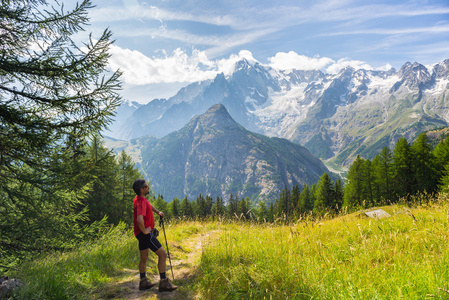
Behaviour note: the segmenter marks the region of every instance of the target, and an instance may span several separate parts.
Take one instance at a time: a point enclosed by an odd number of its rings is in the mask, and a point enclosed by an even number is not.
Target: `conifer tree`
[[[449,140],[447,137],[443,138],[442,138],[435,148],[432,153],[435,158],[436,162],[436,169],[438,174],[438,178],[440,178],[445,175],[445,167],[449,162]]]
[[[152,197],[149,197],[149,202],[153,204],[159,211],[164,212],[164,215],[169,218],[170,216],[170,212],[168,208],[168,204],[164,199],[163,195],[159,194],[157,198],[157,199],[154,200]],[[158,217],[157,215],[154,217]]]
[[[145,178],[141,173],[136,167],[131,157],[127,155],[125,151],[122,151],[116,159],[117,163],[116,182],[117,186],[120,190],[117,207],[118,209],[116,215],[120,216],[119,220],[128,223],[132,223],[133,217],[133,204],[132,200],[135,196],[135,193],[132,188],[133,183],[136,178]]]
[[[99,37],[91,38],[79,48],[72,40],[73,35],[83,31],[88,23],[87,11],[92,7],[90,0],[84,0],[71,10],[64,11],[63,6],[55,2],[56,7],[50,7],[45,0],[3,0],[0,9],[1,20],[0,58],[0,205],[3,209],[0,215],[0,259],[7,257],[12,258],[47,249],[58,249],[72,245],[90,230],[83,225],[87,220],[86,211],[79,206],[80,200],[85,198],[88,187],[83,187],[75,193],[69,189],[67,176],[73,177],[84,168],[76,168],[76,147],[64,147],[68,145],[81,145],[88,136],[101,130],[107,123],[120,101],[118,94],[120,72],[108,73],[108,50],[111,43],[111,32],[107,30]],[[61,169],[61,163],[70,159],[72,168],[67,170]],[[27,231],[22,233],[23,224],[27,224]]]
[[[348,207],[356,207],[361,205],[363,200],[363,180],[364,180],[363,176],[364,160],[358,155],[356,159],[353,163],[349,168],[345,186],[344,199],[343,206]]]
[[[273,203],[270,203],[270,205],[268,211],[267,217],[267,221],[271,223],[274,222],[275,213],[275,209]]]
[[[169,204],[169,208],[170,216],[174,218],[178,218],[180,216],[181,208],[180,210],[181,203],[179,199],[175,197]]]
[[[278,201],[278,210],[277,212],[278,216],[283,216],[284,214],[288,217],[290,213],[291,199],[290,192],[287,187],[288,186],[284,186],[283,190],[281,191],[279,200]]]
[[[414,190],[418,192],[423,192],[432,193],[436,191],[438,182],[438,171],[436,165],[436,159],[432,154],[432,150],[427,137],[426,133],[421,133],[412,145],[411,148],[413,152],[414,164],[414,174],[416,181],[416,186]]]
[[[181,213],[183,217],[185,217],[189,218],[193,217],[193,212],[190,201],[188,199],[186,195],[181,202]]]
[[[248,213],[250,209],[249,206],[249,198],[243,198],[239,201],[238,205],[238,209],[237,213],[239,217],[243,217],[245,219],[249,219],[249,217]]]
[[[258,205],[258,210],[257,214],[258,220],[259,222],[263,222],[267,220],[268,220],[268,210],[264,201],[260,201]]]
[[[309,185],[305,184],[302,191],[301,190],[300,199],[300,208],[301,206],[300,212],[301,214],[306,213],[313,210],[313,199],[311,191],[309,187]]]
[[[297,215],[299,214],[301,209],[300,204],[300,190],[298,185],[294,185],[292,189],[291,196],[291,204],[292,208],[291,210]]]
[[[447,194],[449,193],[449,162],[447,165],[446,163],[445,169],[443,175],[440,180],[438,188],[438,191],[442,193]]]
[[[234,195],[231,193],[230,195],[229,202],[226,208],[227,208],[227,215],[229,219],[235,218],[238,212],[238,203],[239,201],[237,197],[234,198]]]
[[[393,200],[392,194],[393,176],[393,154],[388,147],[384,147],[381,151],[379,155],[379,167],[376,171],[376,175],[378,179],[380,194],[380,199],[387,200]]]
[[[393,154],[393,163],[394,185],[394,189],[396,197],[408,197],[414,192],[415,182],[413,163],[412,151],[410,146],[407,140],[403,136],[397,142]]]
[[[86,175],[86,179],[91,187],[89,195],[83,204],[89,208],[89,217],[90,221],[95,221],[100,220],[107,216],[109,217],[109,221],[113,223],[118,223],[121,218],[121,191],[115,180],[118,167],[112,151],[105,148],[101,139],[99,136],[95,135],[92,140],[91,144],[88,148],[88,157],[90,158],[91,164],[89,171]],[[131,197],[128,201],[132,201]]]
[[[206,202],[202,194],[199,194],[197,198],[196,199],[196,208],[195,215],[201,218],[205,218],[207,214]]]
[[[216,200],[213,206],[212,212],[213,216],[220,217],[225,215],[226,209],[224,205],[224,202],[222,197],[218,196],[217,195]]]
[[[335,205],[336,206],[332,208],[336,211],[342,210],[341,209],[343,205],[344,190],[341,179],[338,179],[335,183],[333,192],[335,201],[334,200]]]
[[[334,207],[336,207],[334,199],[333,189],[333,185],[332,181],[327,173],[324,173],[320,178],[317,184],[315,195],[315,204],[313,210],[314,214],[323,215],[327,210],[329,211],[333,210]]]
[[[214,203],[213,198],[209,195],[207,195],[205,199],[205,217],[212,215],[212,208]]]
[[[312,185],[310,189],[311,203],[312,203],[311,208],[310,210],[313,211],[313,207],[315,206],[316,197],[315,199],[317,184],[315,183],[313,184]]]
[[[374,206],[375,201],[374,200],[373,190],[374,178],[372,169],[372,165],[371,160],[367,159],[363,161],[362,174],[362,196],[363,202],[365,207],[370,207]]]
[[[371,164],[371,171],[372,181],[371,179],[372,186],[372,190],[374,205],[376,205],[380,203],[382,197],[381,188],[381,179],[379,169],[380,171],[381,166],[380,159],[379,155],[376,155],[373,160]]]

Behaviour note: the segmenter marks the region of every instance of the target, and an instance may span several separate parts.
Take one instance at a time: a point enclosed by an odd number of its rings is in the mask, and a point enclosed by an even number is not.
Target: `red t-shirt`
[[[137,236],[141,231],[137,223],[137,216],[141,214],[144,218],[144,224],[145,228],[150,227],[153,229],[155,224],[154,216],[153,214],[152,207],[147,199],[141,196],[136,196],[133,203],[134,211],[134,235]]]

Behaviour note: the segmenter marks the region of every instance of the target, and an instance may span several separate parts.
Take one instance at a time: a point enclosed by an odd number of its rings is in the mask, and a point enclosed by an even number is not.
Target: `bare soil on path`
[[[139,281],[139,273],[138,269],[124,269],[122,273],[117,276],[117,281],[109,285],[98,299],[122,299],[126,300],[149,299],[199,299],[199,296],[195,294],[191,287],[195,280],[203,247],[219,236],[218,231],[214,231],[204,234],[197,234],[179,245],[175,243],[169,243],[169,248],[172,259],[173,272],[175,279],[174,284],[179,286],[175,292],[158,292],[158,284],[148,290],[141,291],[138,289]],[[159,274],[148,274],[151,268],[152,263],[149,259],[147,270],[147,275],[151,282],[159,283]],[[169,260],[167,258],[167,269],[166,273],[172,283],[172,273]],[[161,239],[160,240],[166,250],[165,240]]]

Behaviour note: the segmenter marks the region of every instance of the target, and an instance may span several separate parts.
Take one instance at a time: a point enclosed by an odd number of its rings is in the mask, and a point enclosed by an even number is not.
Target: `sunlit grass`
[[[196,272],[193,277],[185,280],[176,279],[180,289],[176,292],[179,297],[206,299],[449,299],[449,201],[441,198],[434,202],[422,201],[423,205],[412,207],[397,205],[383,207],[392,217],[376,220],[367,217],[361,212],[340,216],[336,218],[315,220],[310,217],[288,225],[256,224],[238,222],[189,222],[167,223],[165,227],[172,259],[183,260],[190,251],[201,251],[201,259],[192,267]],[[74,251],[33,258],[12,275],[24,281],[25,285],[15,297],[22,299],[88,299],[113,298],[115,294],[123,297],[123,291],[110,289],[113,283],[121,280],[126,276],[137,276],[138,255],[137,242],[131,231],[120,228],[116,228],[97,241],[82,245]],[[202,249],[198,250],[188,241],[197,236],[207,236],[210,232],[214,238],[202,244]],[[151,274],[157,274],[156,257],[151,255],[147,270]],[[165,247],[163,230],[160,239]]]
[[[23,263],[20,269],[14,270],[9,274],[11,277],[18,278],[24,282],[24,287],[17,292],[15,297],[21,299],[97,299],[109,293],[109,286],[116,281],[129,276],[129,270],[135,270],[135,275],[138,276],[138,269],[139,256],[138,243],[131,230],[125,230],[124,226],[120,226],[107,233],[103,238],[87,243],[81,244],[78,248],[68,252],[49,254],[33,257]],[[197,222],[182,223],[165,225],[169,246],[188,239],[193,234],[205,232],[210,226]],[[149,274],[158,274],[155,255],[150,255],[147,270]],[[172,246],[169,250],[174,258],[178,257],[182,258],[183,252]],[[161,227],[159,240],[165,246],[165,238]]]
[[[199,288],[205,298],[212,299],[287,299],[402,299],[449,298],[447,291],[449,284],[448,202],[440,201],[430,206],[411,208],[396,206],[385,208],[393,214],[390,218],[375,220],[355,214],[343,216],[332,220],[304,221],[288,226],[265,226],[244,224],[229,226],[219,241],[204,250],[201,263],[202,277]]]

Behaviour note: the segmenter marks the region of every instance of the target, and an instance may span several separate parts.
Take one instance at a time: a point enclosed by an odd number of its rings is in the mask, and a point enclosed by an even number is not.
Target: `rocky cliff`
[[[291,188],[294,184],[303,185],[316,183],[322,174],[329,171],[320,160],[303,147],[281,138],[271,138],[248,131],[234,120],[223,105],[214,105],[203,114],[195,117],[184,127],[162,138],[143,137],[132,142],[140,145],[142,161],[140,165],[152,183],[153,190],[164,195],[169,201],[175,197],[181,198],[186,195],[190,199],[195,198],[200,193],[215,196],[219,195],[227,199],[231,193],[240,197],[247,197],[273,201],[285,186]]]

